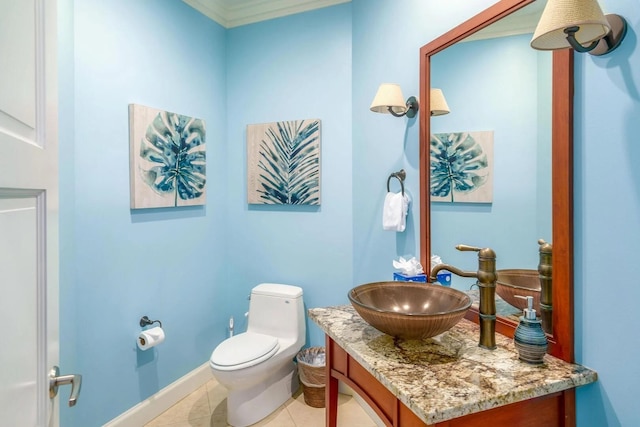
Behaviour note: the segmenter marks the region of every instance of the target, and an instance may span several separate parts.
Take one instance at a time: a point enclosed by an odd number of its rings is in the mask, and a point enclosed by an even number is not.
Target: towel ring
[[[404,181],[406,177],[406,173],[403,168],[400,171],[392,173],[388,178],[387,183],[387,192],[390,192],[390,179],[396,177],[394,178],[398,179],[401,185],[401,190],[403,197],[405,192],[404,187]]]

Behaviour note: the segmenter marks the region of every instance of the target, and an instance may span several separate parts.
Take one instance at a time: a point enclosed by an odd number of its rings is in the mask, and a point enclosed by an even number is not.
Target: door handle
[[[69,408],[76,405],[81,389],[82,380],[82,376],[77,374],[67,375],[59,375],[60,370],[58,366],[54,366],[50,371],[49,376],[49,395],[52,399],[57,395],[59,386],[64,385],[71,384],[72,388],[70,397],[68,401]]]

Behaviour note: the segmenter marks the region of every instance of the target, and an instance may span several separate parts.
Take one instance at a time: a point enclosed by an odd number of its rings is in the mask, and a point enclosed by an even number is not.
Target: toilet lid
[[[211,365],[221,370],[226,370],[239,369],[255,365],[269,358],[280,348],[276,337],[256,333],[246,332],[237,335],[223,341],[213,352],[210,360]]]

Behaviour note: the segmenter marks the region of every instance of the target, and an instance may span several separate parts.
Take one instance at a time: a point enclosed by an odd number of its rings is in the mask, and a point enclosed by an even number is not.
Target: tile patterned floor
[[[206,384],[195,391],[149,423],[144,427],[228,427],[226,420],[226,389],[213,378]],[[321,427],[325,426],[324,408],[314,408],[305,404],[301,387],[296,394],[267,418],[253,425],[255,426],[266,427]],[[351,427],[376,427],[376,425],[353,397],[343,394],[339,394],[338,426]]]

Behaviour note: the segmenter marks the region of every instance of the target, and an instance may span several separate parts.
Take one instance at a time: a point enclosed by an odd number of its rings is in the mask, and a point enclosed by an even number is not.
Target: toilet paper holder
[[[161,328],[162,326],[162,324],[160,320],[150,320],[148,316],[143,316],[140,320],[139,324],[142,327],[149,325],[151,325],[157,322]]]

